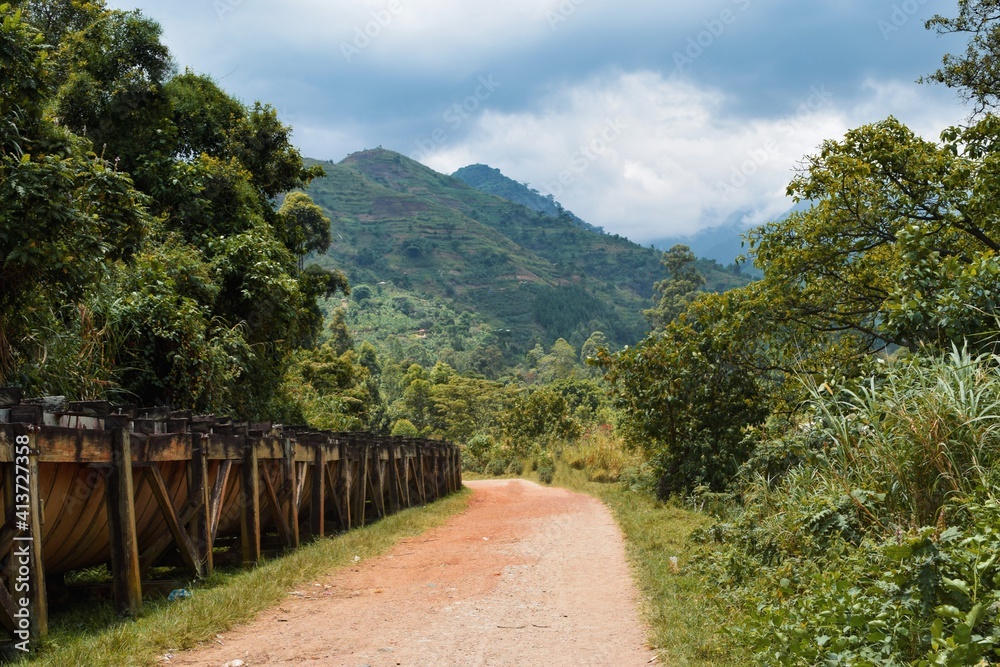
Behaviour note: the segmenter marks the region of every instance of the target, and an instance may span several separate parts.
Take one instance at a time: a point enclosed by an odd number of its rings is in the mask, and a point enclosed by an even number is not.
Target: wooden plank
[[[13,636],[16,629],[16,624],[14,614],[18,611],[13,599],[6,587],[0,585],[0,625]]]
[[[326,474],[326,453],[323,447],[317,446],[314,452],[314,461],[312,469],[312,483],[310,505],[310,533],[312,537],[323,537],[324,533]]]
[[[242,438],[217,434],[209,434],[209,458],[212,460],[228,460],[241,461],[244,457],[244,444]]]
[[[285,458],[285,453],[282,441],[274,438],[261,438],[253,441],[256,448],[256,452],[258,460],[273,459],[280,459]]]
[[[111,550],[111,567],[115,603],[119,612],[135,616],[140,612],[142,599],[135,515],[130,444],[130,433],[122,428],[111,432],[112,456],[112,467],[106,481],[106,503]]]
[[[261,554],[261,547],[259,494],[259,475],[257,453],[256,447],[246,443],[244,447],[244,455],[241,467],[241,491],[242,495],[241,510],[241,541],[243,566],[250,569],[259,562]]]
[[[146,548],[140,555],[140,575],[142,579],[146,579],[150,571],[159,559],[175,541],[172,535],[169,531],[160,536],[150,544]],[[189,525],[194,518],[196,514],[200,509],[194,506],[190,503],[186,503],[184,508],[179,514],[179,521],[181,525]]]
[[[300,543],[299,526],[299,507],[300,493],[298,487],[297,467],[294,458],[294,448],[293,441],[286,438],[283,442],[284,452],[284,459],[281,470],[284,474],[283,487],[279,500],[285,501],[287,495],[287,507],[285,515],[288,523],[289,533],[289,546],[297,549]]]
[[[112,431],[86,430],[61,427],[44,427],[37,433],[36,438],[40,452],[40,463],[64,462],[95,463],[112,463]]]
[[[209,512],[210,518],[210,528],[211,542],[214,544],[217,534],[231,469],[234,463],[231,459],[221,461],[214,485],[211,491]]]
[[[349,530],[354,527],[354,517],[352,513],[352,505],[353,491],[352,484],[353,480],[352,469],[352,463],[350,459],[345,445],[340,445],[341,449],[341,460],[339,470],[341,487],[337,496],[343,499],[344,514],[344,529]]]
[[[198,577],[203,577],[204,573],[198,552],[181,522],[174,507],[158,466],[154,464],[144,470],[144,477],[151,490],[165,520],[174,542],[177,546],[184,564]]]
[[[137,463],[166,461],[189,461],[192,456],[192,447],[190,438],[187,434],[175,433],[145,435],[141,434],[133,434],[132,441],[132,449],[133,461]]]
[[[189,469],[189,499],[196,500],[197,511],[193,521],[193,534],[199,560],[201,562],[204,576],[208,576],[212,574],[214,566],[213,559],[213,546],[214,542],[211,527],[211,518],[210,495],[208,471],[208,457],[207,438],[203,438],[201,434],[190,434],[192,457]]]
[[[345,513],[342,504],[342,495],[339,491],[337,481],[339,478],[339,466],[343,465],[343,461],[338,461],[335,465],[338,467],[336,478],[332,470],[334,464],[326,464],[324,472],[324,476],[327,482],[327,489],[329,492],[329,499],[336,512],[338,520],[338,526],[342,529],[346,529],[347,521]]]
[[[391,513],[395,513],[400,511],[401,502],[398,484],[399,473],[397,465],[397,459],[398,449],[396,445],[387,443],[386,447],[388,452],[388,493]]]
[[[279,534],[283,542],[287,545],[291,545],[291,535],[287,520],[280,503],[271,478],[270,468],[266,462],[265,467],[260,476],[263,482],[263,486],[265,498],[271,507]]]

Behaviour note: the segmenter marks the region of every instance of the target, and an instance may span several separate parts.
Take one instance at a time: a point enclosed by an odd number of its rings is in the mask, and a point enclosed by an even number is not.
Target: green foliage
[[[957,350],[941,358],[906,358],[889,362],[861,391],[832,393],[827,385],[813,393],[812,418],[773,441],[774,452],[789,452],[777,470],[762,465],[759,457],[745,467],[738,490],[743,502],[728,521],[702,533],[704,571],[743,614],[735,633],[756,649],[755,663],[766,665],[829,664],[962,665],[989,664],[999,658],[1000,570],[996,556],[1000,541],[1000,509],[995,500],[1000,464],[1000,443],[995,426],[1000,405],[1000,374],[995,357],[973,357]]]
[[[848,132],[843,141],[827,141],[788,188],[795,200],[815,202],[813,207],[757,229],[749,235],[756,265],[766,273],[760,290],[767,294],[774,322],[803,324],[813,333],[849,332],[859,339],[859,353],[893,344],[915,349],[924,343],[962,342],[962,337],[978,334],[981,323],[996,314],[996,254],[1000,246],[1000,235],[994,214],[996,167],[995,150],[1000,123],[990,116],[968,128],[954,128],[945,133],[941,145],[921,139],[893,118]]]
[[[653,309],[645,310],[644,314],[650,321],[654,328],[664,327],[686,309],[704,287],[706,281],[696,268],[696,258],[686,245],[676,245],[662,255],[661,263],[668,273],[668,278],[654,284],[656,305]]]
[[[643,336],[647,326],[639,311],[648,304],[653,282],[662,275],[658,253],[617,236],[583,229],[566,217],[545,215],[476,190],[457,179],[442,175],[391,151],[378,149],[353,154],[340,163],[322,163],[327,175],[312,182],[307,191],[337,226],[337,240],[326,256],[315,258],[319,264],[344,267],[353,284],[387,282],[426,301],[439,301],[455,312],[472,311],[495,331],[505,331],[507,340],[498,346],[508,364],[540,342],[547,347],[560,336],[578,348],[593,331],[602,331],[615,346],[630,344]],[[711,284],[731,286],[746,284],[748,279],[710,268]],[[420,361],[432,365],[433,358]]]
[[[108,10],[99,2],[23,2],[24,15],[4,4],[0,48],[3,61],[0,103],[0,382],[19,381],[32,394],[61,390],[71,397],[101,398],[114,395],[149,404],[167,401],[178,407],[232,412],[239,418],[264,418],[289,408],[284,380],[296,348],[314,345],[323,319],[316,300],[349,289],[343,274],[314,267],[303,271],[296,261],[302,253],[323,250],[329,242],[328,222],[301,192],[290,196],[282,213],[273,210],[277,194],[305,185],[322,170],[306,167],[273,109],[258,103],[249,108],[226,94],[209,79],[189,72],[176,76],[158,24],[139,13]]]
[[[331,241],[330,221],[307,194],[300,192],[291,192],[285,199],[279,211],[284,229],[285,244],[297,257],[313,252],[324,252],[329,248]]]
[[[419,436],[420,432],[414,424],[407,419],[403,418],[396,421],[393,425],[391,432],[391,436],[415,437]]]
[[[745,428],[761,423],[767,415],[766,397],[759,381],[741,362],[738,344],[726,328],[728,299],[703,296],[693,308],[636,346],[613,355],[601,353],[600,361],[608,369],[608,379],[615,391],[613,403],[620,412],[621,425],[627,441],[644,449],[653,460],[659,472],[661,495],[665,496],[705,485],[716,491],[723,491],[751,451],[743,436]]]
[[[942,67],[922,80],[940,83],[957,90],[966,101],[972,102],[976,113],[996,109],[1000,100],[1000,25],[997,21],[996,4],[993,0],[958,0],[958,17],[952,18],[936,15],[926,23],[927,28],[935,30],[939,34],[958,34],[968,36],[969,43],[965,52],[959,55],[950,54],[944,55]]]

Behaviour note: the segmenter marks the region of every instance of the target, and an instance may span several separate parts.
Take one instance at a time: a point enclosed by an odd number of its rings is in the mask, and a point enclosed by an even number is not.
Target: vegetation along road
[[[293,590],[279,606],[263,613],[251,624],[221,635],[215,643],[172,658],[171,665],[222,665],[240,659],[247,665],[434,665],[549,665],[646,665],[653,659],[636,608],[636,595],[626,563],[621,534],[605,506],[593,497],[518,480],[491,480],[466,483],[475,490],[468,509],[443,526],[403,541],[391,552]]]

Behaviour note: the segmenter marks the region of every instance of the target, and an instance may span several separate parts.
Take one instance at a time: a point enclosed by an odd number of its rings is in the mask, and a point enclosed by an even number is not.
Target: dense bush
[[[739,490],[743,503],[727,521],[701,533],[704,573],[745,616],[734,630],[755,649],[758,665],[961,665],[990,664],[1000,658],[1000,507],[996,499],[1000,469],[1000,372],[997,357],[974,357],[956,350],[943,358],[894,360],[862,390],[831,395],[827,388],[813,393],[812,419],[771,445],[785,447],[788,457],[767,456],[752,460],[744,469]],[[750,471],[752,463],[777,462],[782,465]]]

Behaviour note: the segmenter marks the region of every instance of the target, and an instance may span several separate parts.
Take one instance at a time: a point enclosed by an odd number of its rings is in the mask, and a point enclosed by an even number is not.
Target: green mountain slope
[[[334,246],[315,262],[344,270],[354,284],[390,282],[418,295],[446,299],[457,312],[474,311],[486,322],[504,332],[510,350],[525,350],[536,342],[550,343],[558,337],[580,339],[599,329],[617,344],[631,344],[641,338],[648,326],[639,312],[651,304],[652,284],[663,276],[659,252],[637,245],[621,237],[582,229],[566,219],[549,216],[482,192],[453,177],[441,174],[395,152],[379,149],[352,154],[339,163],[320,162],[328,175],[311,183],[308,192],[332,219]],[[743,282],[741,278],[720,270],[712,274],[716,288]]]
[[[495,195],[526,207],[534,211],[553,217],[566,217],[576,226],[603,234],[603,229],[589,224],[565,208],[550,195],[544,196],[537,191],[502,174],[499,170],[480,163],[461,168],[451,175],[482,192]]]

